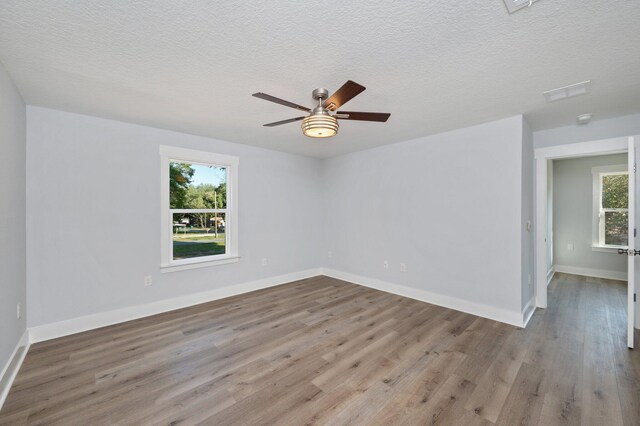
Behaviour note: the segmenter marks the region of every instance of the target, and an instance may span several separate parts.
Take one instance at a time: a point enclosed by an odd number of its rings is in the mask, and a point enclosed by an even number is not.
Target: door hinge
[[[636,293],[634,293],[633,300],[635,304],[636,301]]]
[[[637,233],[637,231],[635,227],[634,229],[634,237],[636,237]]]

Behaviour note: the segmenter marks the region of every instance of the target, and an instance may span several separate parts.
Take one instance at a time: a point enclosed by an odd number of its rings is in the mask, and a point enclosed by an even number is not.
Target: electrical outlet
[[[385,260],[383,263],[383,268],[385,269],[389,269],[389,265],[388,261]]]
[[[569,243],[567,246],[568,251],[573,251],[574,249],[574,245],[573,243]]]
[[[262,267],[263,266],[267,266],[268,264],[268,260],[267,258],[263,258],[261,262]]]
[[[17,317],[17,319],[20,319],[21,317],[21,303],[17,303],[16,311]]]
[[[333,255],[332,251],[328,251],[327,253],[327,257],[330,258],[334,257],[333,256]]]
[[[403,273],[407,272],[407,268],[405,263],[401,263],[400,266],[400,272],[404,272]]]
[[[144,286],[151,286],[153,284],[152,280],[152,276],[150,275],[144,277]]]

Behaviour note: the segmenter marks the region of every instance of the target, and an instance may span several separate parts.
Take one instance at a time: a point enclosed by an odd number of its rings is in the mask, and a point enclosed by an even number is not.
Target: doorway
[[[617,249],[625,249],[628,245],[628,161],[626,153],[550,160],[548,170],[548,235],[546,240],[550,242],[548,253],[549,277],[554,272],[622,281],[627,281],[627,257],[617,253]]]
[[[536,236],[536,303],[538,307],[547,308],[547,286],[552,276],[551,265],[555,264],[558,253],[554,253],[553,215],[550,214],[552,201],[549,192],[552,188],[551,184],[553,177],[553,160],[558,161],[577,158],[595,157],[617,155],[618,160],[627,158],[627,167],[635,168],[635,137],[619,138],[541,148],[535,149],[536,167],[536,221],[537,225]],[[627,262],[627,336],[628,347],[633,348],[634,344],[635,291],[633,254],[634,244],[634,238],[629,234],[629,249],[633,255],[626,256]],[[635,215],[635,174],[630,173],[629,184],[629,205],[628,218],[629,228],[633,234]],[[589,268],[590,263],[582,263],[573,270],[565,268],[565,272],[574,273],[593,274],[596,268]],[[565,254],[575,250],[575,243],[563,241],[566,248]],[[607,219],[615,218],[616,214],[607,212]],[[608,244],[612,247],[603,247],[604,251],[614,249],[614,244]],[[628,250],[620,244],[614,250]],[[614,240],[611,234],[606,242],[610,242]],[[610,173],[602,168],[603,174]],[[600,176],[600,170],[593,170]],[[631,148],[633,155],[628,155]],[[609,226],[610,232],[613,227]]]

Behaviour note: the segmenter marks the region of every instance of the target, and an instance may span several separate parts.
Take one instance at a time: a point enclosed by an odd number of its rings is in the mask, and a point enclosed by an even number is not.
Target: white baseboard
[[[11,387],[28,351],[30,344],[28,330],[25,330],[21,338],[18,342],[7,362],[3,368],[0,377],[0,410],[1,410]]]
[[[548,286],[553,278],[553,277],[555,273],[555,269],[553,265],[548,271],[547,274],[547,286]]]
[[[522,312],[510,311],[453,297],[429,292],[424,290],[406,286],[335,270],[322,268],[322,274],[334,278],[371,288],[406,297],[441,306],[463,312],[509,324],[519,327],[524,327],[525,323]]]
[[[35,343],[153,315],[274,286],[319,275],[324,275],[387,292],[464,312],[521,327],[525,326],[533,311],[529,305],[521,312],[510,311],[449,296],[433,293],[423,290],[335,270],[323,268],[314,268],[308,270],[262,279],[212,290],[115,310],[98,313],[28,328],[29,343]]]
[[[35,343],[69,335],[165,312],[187,307],[274,286],[315,276],[320,275],[320,268],[306,270],[262,279],[212,290],[130,307],[83,316],[53,323],[36,326],[29,329],[30,342]]]
[[[535,296],[529,300],[527,304],[524,308],[522,312],[523,322],[523,328],[527,326],[527,325],[534,313],[536,308],[536,303]]]
[[[576,275],[586,276],[600,278],[627,281],[627,273],[625,272],[613,271],[597,269],[578,267],[569,266],[563,265],[555,265],[554,268],[555,272],[566,273]]]

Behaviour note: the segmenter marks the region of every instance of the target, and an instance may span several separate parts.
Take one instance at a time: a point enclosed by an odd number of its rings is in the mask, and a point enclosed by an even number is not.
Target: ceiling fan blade
[[[365,90],[366,88],[363,86],[350,80],[349,79],[346,83],[335,92],[327,99],[323,103],[323,107],[331,111],[334,111]]]
[[[304,117],[298,117],[290,119],[280,121],[271,123],[265,124],[262,126],[268,127],[272,127],[297,121],[303,120],[306,117],[302,116]]]
[[[390,116],[390,113],[361,112],[338,111],[336,114],[336,118],[343,120],[376,121],[374,122],[386,122]]]
[[[290,102],[282,99],[260,92],[252,94],[252,96],[266,100],[272,102],[293,108],[300,110],[309,112],[312,109]]]

